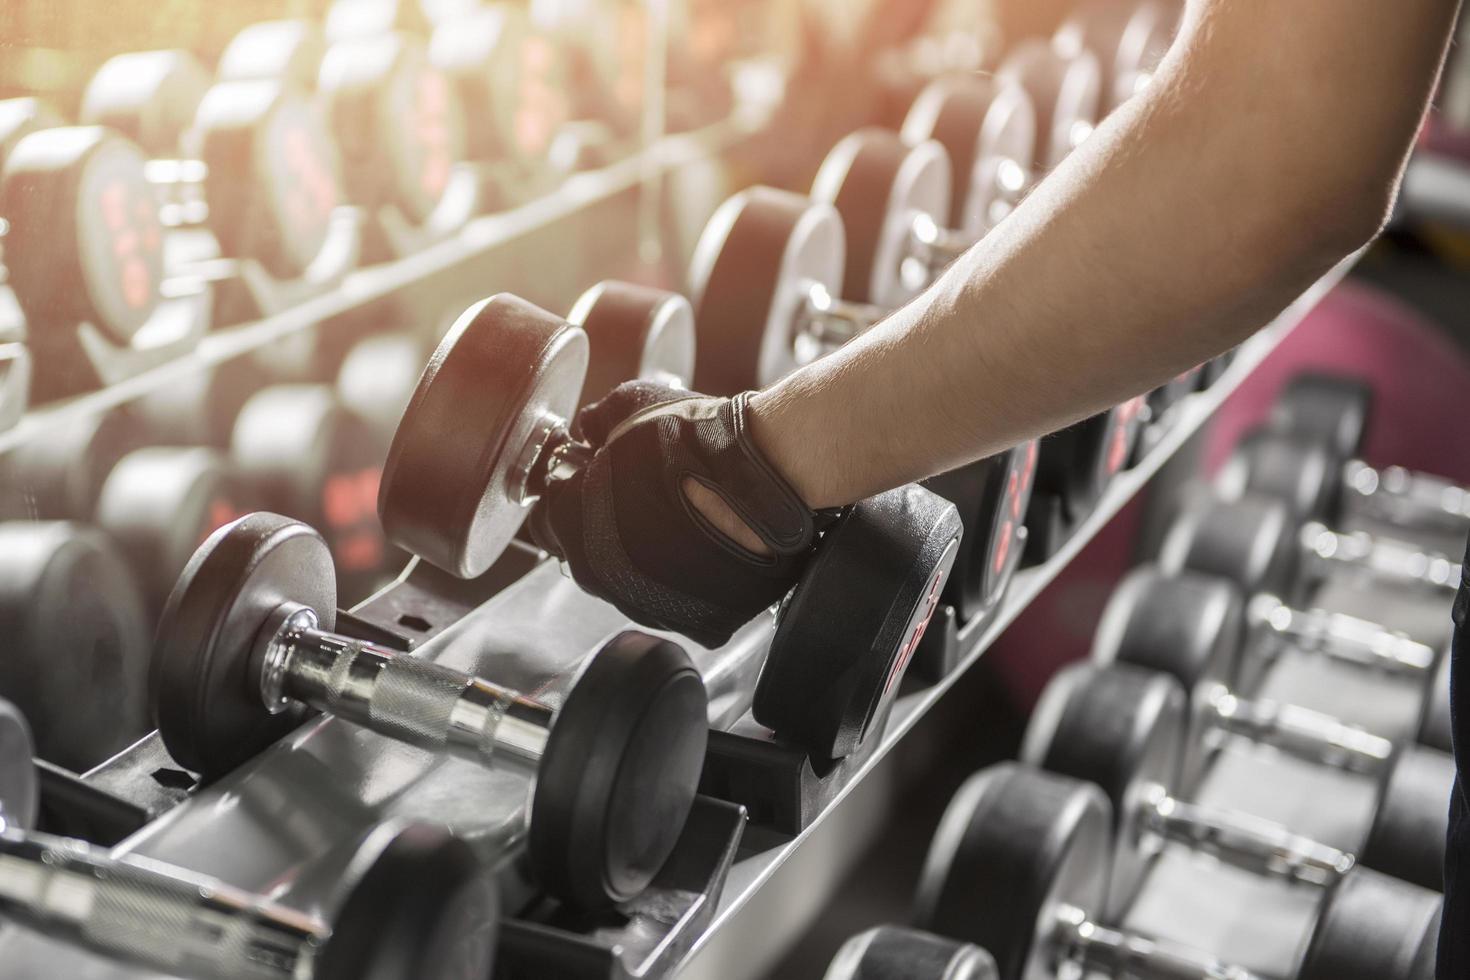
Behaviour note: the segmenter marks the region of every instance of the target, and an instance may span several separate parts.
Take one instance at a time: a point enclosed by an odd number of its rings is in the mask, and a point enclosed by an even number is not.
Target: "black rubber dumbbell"
[[[62,522],[0,522],[0,636],[4,637],[5,656],[0,657],[0,695],[16,702],[35,723],[42,758],[81,773],[101,763],[148,733],[146,684],[148,621],[129,568],[105,535],[84,526]]]
[[[703,683],[681,647],[631,631],[613,638],[587,660],[567,700],[556,706],[448,667],[332,632],[337,608],[331,554],[324,540],[307,526],[277,515],[257,512],[220,529],[201,547],[178,582],[160,621],[151,674],[155,719],[168,750],[180,764],[209,778],[221,775],[273,743],[301,722],[307,709],[322,710],[393,739],[487,765],[520,763],[537,774],[528,845],[541,885],[557,896],[583,907],[600,907],[630,898],[646,887],[674,846],[694,797],[704,753],[707,705]]]
[[[1174,677],[1126,664],[1081,663],[1060,671],[1044,690],[1027,729],[1019,759],[1027,764],[1098,785],[1109,798],[1115,823],[1114,860],[1105,915],[1117,919],[1131,902],[1150,862],[1169,841],[1253,873],[1303,886],[1333,890],[1358,866],[1373,868],[1435,890],[1443,889],[1438,867],[1430,880],[1423,880],[1421,835],[1434,831],[1420,817],[1417,798],[1386,794],[1356,854],[1292,833],[1290,828],[1238,811],[1196,804],[1179,798],[1179,779],[1186,728],[1187,696]]]
[[[441,829],[422,824],[384,824],[370,831],[357,845],[324,919],[288,908],[264,896],[248,894],[225,883],[157,862],[112,855],[82,841],[32,832],[37,786],[26,725],[17,711],[0,700],[0,855],[6,880],[25,883],[25,887],[7,889],[0,905],[0,920],[119,964],[196,980],[237,980],[242,977],[336,980],[489,977],[496,946],[499,898],[493,875],[468,845]]]
[[[916,925],[990,950],[1003,980],[1046,980],[1055,976],[1152,977],[1209,977],[1256,980],[1256,974],[1206,952],[1114,927],[1105,915],[1113,820],[1106,797],[1092,784],[1014,764],[1000,764],[975,775],[954,795],[931,844],[916,897]],[[1440,895],[1364,868],[1345,878],[1324,903],[1294,973],[1294,980],[1431,980],[1436,952]]]
[[[591,451],[572,437],[568,427],[588,370],[588,339],[585,331],[514,296],[498,295],[471,307],[455,324],[432,357],[400,425],[385,467],[379,509],[390,540],[451,573],[465,578],[481,575],[500,556],[549,482],[585,462]],[[845,758],[857,749],[892,695],[933,613],[959,547],[960,520],[953,507],[917,487],[907,487],[856,504],[828,526],[798,585],[784,602],[754,697],[755,719],[823,760]]]
[[[995,965],[989,954],[979,947],[907,927],[884,925],[867,930],[848,939],[837,952],[822,980],[990,980],[998,980]]]
[[[1401,855],[1395,872],[1409,880],[1434,883],[1442,872],[1448,813],[1447,801],[1455,770],[1452,756],[1432,748],[1400,744],[1317,711],[1265,699],[1250,700],[1233,689],[1241,637],[1242,604],[1237,592],[1227,582],[1196,575],[1168,577],[1146,568],[1134,573],[1114,594],[1104,612],[1094,643],[1093,658],[1100,663],[1125,663],[1173,676],[1188,694],[1189,706],[1180,775],[1181,796],[1192,793],[1212,756],[1235,737],[1270,746],[1287,755],[1378,779],[1380,801],[1393,800],[1393,807],[1384,807],[1374,831],[1387,843],[1368,842],[1363,849]]]

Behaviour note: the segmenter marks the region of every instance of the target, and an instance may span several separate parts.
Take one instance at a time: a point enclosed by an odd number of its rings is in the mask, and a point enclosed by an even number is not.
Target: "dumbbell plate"
[[[467,118],[477,122],[466,129],[467,149],[470,160],[493,160],[522,157],[516,131],[518,108],[528,94],[523,88],[522,61],[529,28],[523,11],[509,5],[481,6],[440,24],[434,31],[428,49],[430,62],[452,81]],[[528,140],[540,153],[550,138],[549,132],[544,138]]]
[[[336,612],[335,576],[330,552],[322,538],[304,524],[273,514],[256,512],[215,531],[193,555],[172,592],[160,618],[150,678],[154,717],[166,747],[177,763],[207,779],[224,774],[282,737],[302,720],[302,712],[291,708],[274,715],[267,713],[259,686],[257,651],[261,629],[283,602],[299,603],[316,611],[321,629],[332,629]]]
[[[240,31],[226,47],[219,60],[216,74],[220,81],[267,79],[276,80],[297,91],[308,92],[315,88],[322,58],[325,52],[325,43],[321,29],[312,22],[304,20],[276,20],[249,25]]]
[[[1095,786],[1005,762],[972,776],[953,797],[933,838],[920,880],[915,906],[916,926],[980,946],[994,955],[1001,976],[1010,980],[1053,980],[1055,974],[1050,936],[1056,914],[1063,905],[1083,911],[1093,921],[1104,905],[1109,861],[1111,822],[1107,801]]]
[[[1438,894],[1359,867],[1342,881],[1327,900],[1305,954],[1298,980],[1432,980],[1437,946],[1441,900]]]
[[[917,930],[896,926],[881,926],[853,936],[838,951],[822,980],[974,980],[1000,980],[993,959],[978,947]]]
[[[1278,500],[1251,495],[1226,503],[1194,487],[1168,531],[1159,552],[1159,565],[1166,575],[1188,570],[1226,578],[1247,594],[1269,592],[1291,602],[1298,554],[1294,523],[1288,509]]]
[[[1378,810],[1359,854],[1361,863],[1399,879],[1438,891],[1443,891],[1450,799],[1456,772],[1454,758],[1446,752],[1405,744],[1396,751],[1380,793]]]
[[[704,684],[685,651],[674,643],[631,631],[613,638],[588,660],[555,717],[551,736],[538,770],[527,845],[544,889],[580,908],[599,908],[633,898],[645,889],[672,852],[694,800],[705,753],[708,705]]]
[[[1037,151],[1034,163],[1037,174],[1043,174],[1058,166],[1099,121],[1101,109],[1101,70],[1096,57],[1090,52],[1081,52],[1073,58],[1062,58],[1047,41],[1032,39],[1017,44],[998,71],[998,78],[1022,85],[1031,97],[1037,118]]]
[[[844,230],[836,209],[790,192],[757,186],[739,193],[723,203],[705,227],[691,260],[690,289],[700,340],[696,357],[695,388],[705,393],[731,395],[775,382],[811,358],[800,355],[807,340],[800,331],[813,286],[823,287],[832,296],[840,295],[845,258]]]
[[[80,122],[105,126],[121,133],[138,144],[151,157],[173,157],[186,150],[181,145],[181,139],[193,123],[198,106],[210,83],[209,71],[189,52],[184,50],[156,50],[118,55],[105,62],[92,77],[83,96],[79,116]]]
[[[586,331],[590,348],[589,366],[579,402],[584,405],[602,398],[621,383],[639,378],[677,387],[688,387],[693,378],[695,359],[695,327],[692,307],[682,295],[644,286],[609,280],[592,287],[577,300],[567,319]]]
[[[847,244],[842,296],[851,301],[875,304],[884,309],[896,308],[919,293],[929,281],[929,266],[916,254],[915,221],[922,215],[944,228],[950,209],[951,166],[943,145],[931,140],[909,146],[896,132],[868,126],[845,137],[834,146],[822,163],[812,186],[812,198],[833,205],[842,219]]]
[[[0,699],[0,819],[8,828],[26,830],[34,825],[39,799],[36,771],[33,759],[34,749],[29,728],[19,709],[4,699]]]
[[[1335,521],[1339,512],[1343,485],[1340,461],[1329,454],[1323,447],[1261,428],[1252,431],[1242,438],[1217,476],[1214,484],[1222,497],[1230,501],[1249,494],[1282,500],[1299,523],[1309,520]]]
[[[884,705],[897,693],[898,685],[938,603],[959,549],[962,525],[954,506],[920,487],[908,486],[857,503],[827,529],[795,588],[783,602],[776,631],[753,698],[755,720],[805,748],[815,760],[841,759],[858,750]]]
[[[1451,671],[1452,657],[1448,650],[1439,652],[1439,662],[1435,670],[1433,679],[1427,691],[1423,714],[1419,725],[1418,740],[1421,744],[1446,752],[1452,752],[1451,683]]]
[[[1340,460],[1347,460],[1360,454],[1367,433],[1374,394],[1369,384],[1359,379],[1327,374],[1305,373],[1295,377],[1283,388],[1272,408],[1270,422],[1272,429],[1321,445]]]
[[[1099,785],[1111,803],[1116,832],[1108,900],[1102,912],[1108,921],[1117,921],[1133,898],[1149,864],[1160,848],[1140,821],[1150,792],[1173,792],[1178,783],[1185,728],[1185,695],[1174,678],[1124,664],[1105,665],[1083,662],[1064,668],[1047,685],[1028,725],[1019,758],[1025,764]]]
[[[440,829],[422,825],[382,826],[369,835],[344,874],[346,885],[337,900],[333,928],[312,975],[320,980],[398,980],[410,976],[427,980],[461,980],[488,977],[492,971],[499,925],[499,893],[496,883],[467,843]]]
[[[483,573],[503,551],[528,511],[511,490],[527,446],[547,419],[570,420],[588,368],[587,334],[526,301],[504,293],[474,305],[459,318],[434,353],[403,416],[385,463],[378,507],[388,539],[456,576],[473,577]]]
[[[42,100],[30,97],[22,97],[0,100],[0,171],[14,145],[31,132],[65,125],[64,119],[52,108]]]

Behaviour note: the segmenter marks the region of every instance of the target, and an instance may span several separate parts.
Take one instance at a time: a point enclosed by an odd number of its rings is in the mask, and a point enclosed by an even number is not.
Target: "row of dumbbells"
[[[1105,976],[1182,977],[1429,978],[1433,973],[1449,791],[1448,610],[1458,573],[1424,572],[1450,560],[1392,537],[1432,532],[1453,540],[1470,528],[1460,489],[1439,478],[1395,469],[1378,471],[1355,459],[1369,415],[1366,389],[1346,379],[1305,375],[1287,387],[1267,424],[1243,439],[1214,489],[1189,499],[1166,536],[1158,564],[1136,569],[1119,586],[1101,618],[1091,661],[1064,669],[1042,694],[1023,742],[1022,764],[998,766],[974,777],[953,800],[931,849],[916,905],[918,930],[886,926],[854,938],[835,959],[828,978],[877,977],[905,962],[904,976],[1043,977],[1074,971]],[[1320,896],[1307,903],[1296,961],[1246,967],[1163,937],[1201,910],[1214,867]],[[1358,777],[1359,806],[1322,794],[1323,782],[1295,787],[1262,775],[1282,757]],[[1316,839],[1269,815],[1335,807],[1367,819],[1320,821],[1337,839]],[[1283,702],[1272,674],[1306,671],[1321,699],[1314,708]],[[1375,534],[1355,530],[1348,554],[1324,545],[1322,519],[1375,525]],[[1315,597],[1340,605],[1345,594],[1386,622],[1309,604]],[[1182,873],[1154,873],[1168,855],[1185,855]],[[1333,717],[1321,709],[1334,703],[1350,717]],[[1238,776],[1212,779],[1228,763]],[[1396,683],[1404,696],[1384,695]]]

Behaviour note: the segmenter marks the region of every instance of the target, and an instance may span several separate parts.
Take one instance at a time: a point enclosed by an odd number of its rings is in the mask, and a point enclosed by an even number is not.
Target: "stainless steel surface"
[[[1393,525],[1422,526],[1462,538],[1470,527],[1470,491],[1441,477],[1393,466],[1378,470],[1354,459],[1344,466],[1343,479],[1349,494],[1349,507],[1359,509],[1377,519]]]
[[[1248,616],[1252,627],[1300,650],[1319,653],[1371,667],[1418,677],[1422,683],[1436,662],[1437,654],[1433,648],[1415,640],[1405,632],[1391,629],[1374,622],[1344,613],[1315,608],[1297,609],[1288,606],[1274,596],[1263,594],[1253,597],[1248,606]]]
[[[1137,977],[1149,980],[1258,980],[1249,970],[1227,964],[1208,953],[1089,921],[1081,909],[1065,907],[1059,911],[1052,935],[1059,961],[1114,977]]]
[[[1393,744],[1388,740],[1356,726],[1348,725],[1324,713],[1267,698],[1243,699],[1218,686],[1208,694],[1207,729],[1199,735],[1213,751],[1229,743],[1225,736],[1238,736],[1306,760],[1373,776],[1382,774],[1393,752]]]
[[[1309,561],[1323,569],[1326,575],[1353,573],[1369,579],[1378,578],[1449,591],[1458,587],[1461,575],[1460,565],[1447,555],[1424,551],[1405,543],[1373,537],[1364,532],[1336,532],[1319,523],[1312,522],[1302,526],[1300,543]]]

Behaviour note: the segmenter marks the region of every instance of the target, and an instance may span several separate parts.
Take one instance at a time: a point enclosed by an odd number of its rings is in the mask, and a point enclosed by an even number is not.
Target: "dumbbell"
[[[241,408],[232,431],[229,454],[250,499],[267,509],[292,516],[315,527],[327,538],[334,558],[339,591],[353,603],[375,589],[407,558],[388,548],[375,510],[386,445],[380,428],[342,402],[331,384],[280,384],[259,390]]]
[[[500,900],[493,876],[469,846],[440,828],[414,823],[387,823],[374,828],[359,841],[329,902],[329,919],[307,914],[179,867],[110,854],[85,842],[31,831],[38,791],[26,724],[15,708],[0,700],[0,921],[120,964],[196,980],[238,980],[242,977],[327,980],[489,977],[496,944]]]
[[[1198,574],[1163,575],[1147,567],[1131,574],[1108,601],[1095,638],[1092,656],[1096,662],[1129,664],[1175,677],[1188,694],[1188,715],[1179,782],[1185,796],[1197,786],[1209,760],[1235,737],[1272,747],[1285,755],[1377,779],[1380,801],[1393,800],[1393,807],[1383,807],[1373,832],[1384,840],[1371,839],[1364,849],[1399,855],[1401,877],[1433,882],[1442,871],[1449,790],[1455,771],[1452,756],[1430,747],[1400,744],[1320,712],[1268,699],[1249,700],[1233,690],[1241,641],[1242,601],[1230,583]]]
[[[460,578],[482,575],[500,555],[548,484],[585,464],[592,453],[567,430],[588,369],[588,339],[585,331],[512,295],[500,294],[470,307],[452,327],[429,362],[395,436],[384,470],[378,509],[390,540]],[[757,720],[820,759],[840,759],[856,751],[895,688],[936,606],[959,546],[960,520],[953,507],[919,488],[907,487],[853,505],[827,527],[798,584],[783,602],[752,705]]]
[[[146,687],[148,622],[129,569],[108,539],[96,530],[66,522],[13,521],[0,523],[0,636],[4,636],[5,655],[0,658],[0,695],[17,703],[36,724],[41,757],[79,773],[102,763],[147,733]]]
[[[1037,126],[1036,154],[1031,164],[1033,173],[1039,178],[1049,173],[1091,134],[1101,119],[1103,110],[1102,70],[1097,57],[1090,51],[1081,49],[1065,55],[1055,46],[1040,38],[1031,38],[1017,44],[1006,57],[996,73],[1000,80],[1021,85],[1029,94],[1036,112]]]
[[[394,740],[484,765],[528,765],[536,774],[528,847],[539,880],[549,893],[582,907],[604,907],[642,892],[672,850],[697,790],[708,724],[704,684],[681,647],[633,631],[617,635],[588,658],[565,700],[555,705],[468,674],[332,631],[337,608],[331,552],[322,537],[304,524],[273,514],[257,512],[218,530],[197,551],[174,589],[159,624],[151,677],[154,716],[165,745],[180,764],[210,780],[264,750],[302,722],[307,709],[324,711]]]
[[[268,356],[256,357],[248,354],[215,364],[197,363],[187,373],[181,372],[167,384],[153,387],[129,403],[127,412],[137,420],[149,443],[163,445],[196,445],[227,449],[237,417],[247,401],[275,379],[266,366],[267,358],[280,356],[273,348]]]
[[[5,267],[16,299],[26,318],[29,344],[35,359],[33,398],[44,401],[108,384],[187,352],[207,327],[211,293],[200,284],[172,284],[164,291],[163,232],[153,191],[145,178],[145,159],[138,147],[120,135],[99,127],[63,127],[35,131],[19,140],[8,155],[0,179],[0,217],[5,218]]]
[[[1257,975],[1209,953],[1111,926],[1105,915],[1113,820],[1106,797],[1095,785],[1005,762],[972,775],[952,800],[930,845],[916,899],[916,926],[988,949],[996,960],[1002,980],[1029,980],[1081,976],[1257,980]],[[1440,895],[1361,867],[1343,879],[1324,902],[1294,972],[1294,980],[1431,980],[1437,944]]]
[[[201,100],[211,84],[208,70],[188,51],[175,49],[125,53],[108,59],[95,71],[82,95],[79,116],[81,124],[103,126],[124,134],[152,158],[173,158],[186,148]]]
[[[884,925],[867,930],[849,939],[839,948],[822,980],[988,980],[998,980],[994,962],[988,953],[978,947],[907,927]]]
[[[46,102],[34,97],[19,97],[0,100],[0,170],[2,170],[6,159],[16,143],[29,133],[44,129],[61,127],[66,124],[64,118]]]
[[[1129,905],[1153,859],[1168,841],[1211,856],[1222,862],[1288,884],[1332,890],[1360,865],[1436,890],[1442,889],[1442,866],[1424,863],[1422,836],[1431,831],[1416,808],[1421,799],[1385,794],[1357,854],[1292,833],[1288,827],[1237,811],[1198,804],[1179,798],[1179,779],[1186,728],[1186,694],[1174,677],[1123,663],[1099,664],[1082,662],[1063,669],[1048,683],[1030,720],[1019,757],[1023,763],[1095,784],[1108,796],[1114,820],[1114,860],[1104,914],[1117,919]]]
[[[1106,115],[1128,100],[1153,73],[1171,45],[1181,16],[1181,5],[1173,0],[1090,0],[1077,8],[1058,29],[1052,39],[1053,46],[1065,57],[1071,58],[1090,50],[1097,58],[1101,73],[1102,114]]]
[[[696,346],[694,312],[688,300],[677,293],[615,280],[604,280],[584,292],[574,304],[566,319],[586,333],[589,350],[587,374],[578,401],[583,406],[598,400],[626,381],[640,379],[675,388],[688,388],[694,373]]]
[[[216,66],[216,77],[221,81],[274,80],[297,92],[310,93],[315,90],[326,43],[322,29],[316,24],[306,20],[274,20],[251,24],[240,30],[225,47]]]

